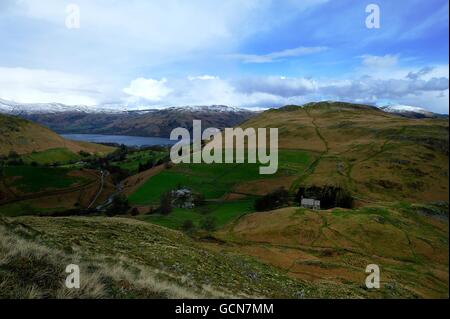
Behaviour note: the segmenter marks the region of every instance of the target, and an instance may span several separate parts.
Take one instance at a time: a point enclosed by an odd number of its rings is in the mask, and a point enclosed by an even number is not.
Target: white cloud
[[[361,56],[363,66],[371,68],[388,68],[396,66],[398,63],[398,55],[393,55],[387,54],[383,56],[367,55],[365,55]]]
[[[317,53],[327,50],[327,47],[296,47],[298,48],[288,49],[281,51],[274,52],[267,54],[263,55],[251,54],[233,54],[227,55],[228,58],[240,60],[245,63],[269,63],[278,61],[284,59],[284,58],[295,57]]]
[[[130,83],[128,87],[123,89],[123,92],[133,97],[145,99],[149,101],[160,101],[172,92],[172,89],[167,86],[167,79],[163,78],[161,80],[147,79],[141,77],[134,80]]]
[[[16,68],[0,67],[0,97],[4,99],[24,103],[44,103],[57,102],[74,105],[94,105],[98,103],[100,98],[105,94],[106,87],[91,79],[79,75],[56,71],[40,69]]]
[[[0,98],[26,103],[37,103],[58,102],[66,104],[79,104],[92,105],[102,103],[115,96],[113,101],[134,106],[162,107],[171,106],[223,104],[244,107],[274,107],[286,104],[298,104],[320,100],[342,100],[375,104],[387,100],[403,104],[419,106],[443,113],[448,113],[448,66],[439,65],[428,68],[418,68],[410,70],[401,70],[404,76],[395,78],[387,77],[382,78],[367,76],[344,79],[317,79],[300,77],[266,76],[232,79],[223,79],[216,76],[206,74],[197,76],[167,79],[137,78],[129,82],[127,86],[121,90],[122,94],[113,91],[114,86],[106,86],[101,82],[74,74],[40,69],[12,68],[0,67]]]
[[[190,76],[187,78],[191,81],[199,80],[203,81],[219,79],[219,77],[208,75],[201,75],[199,76]]]
[[[244,107],[274,107],[286,104],[302,104],[310,101],[327,100],[340,100],[375,104],[381,101],[386,100],[438,110],[441,112],[449,103],[443,98],[448,95],[448,77],[432,77],[428,79],[419,78],[413,79],[407,77],[401,78],[387,78],[381,79],[368,76],[364,76],[354,79],[337,80],[333,79],[316,79],[300,77],[270,76],[264,76],[235,79],[223,79],[210,75],[166,80],[138,79],[133,81],[129,88],[123,90],[127,93],[140,98],[132,102],[151,107],[222,104]]]

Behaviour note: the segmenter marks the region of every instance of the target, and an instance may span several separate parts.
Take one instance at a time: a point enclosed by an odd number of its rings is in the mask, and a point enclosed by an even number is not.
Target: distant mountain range
[[[16,115],[46,126],[58,133],[65,134],[75,133],[82,134],[106,134],[139,136],[168,137],[173,129],[177,127],[182,127],[192,130],[192,120],[202,120],[203,127],[215,127],[221,129],[228,127],[233,127],[257,115],[257,112],[246,109],[222,105],[170,107],[162,109],[153,109],[131,108],[119,105],[103,105],[95,106],[73,105],[66,105],[58,103],[46,103],[24,104],[0,99],[0,113]],[[437,114],[418,107],[403,105],[389,105],[378,109],[386,112],[409,118],[448,118],[448,115]],[[334,103],[331,101],[323,103]],[[376,107],[366,106],[372,108]]]
[[[214,127],[220,129],[227,127],[232,127],[258,114],[249,110],[220,105],[201,106],[170,107],[163,109],[142,109],[112,108],[104,106],[95,107],[79,106],[69,106],[55,103],[43,104],[22,104],[0,100],[0,113],[15,115],[46,126],[56,132],[62,134],[78,133],[83,134],[105,134],[160,137],[169,137],[172,130],[177,127],[183,127],[191,130],[193,120],[202,120],[203,127]]]
[[[396,114],[404,117],[413,118],[448,118],[448,115],[434,113],[427,110],[423,108],[413,106],[405,105],[390,105],[382,107],[380,109],[386,112]]]

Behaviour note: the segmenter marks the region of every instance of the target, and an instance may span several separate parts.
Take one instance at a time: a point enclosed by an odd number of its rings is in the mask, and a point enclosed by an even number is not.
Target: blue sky
[[[448,43],[449,29],[447,0],[364,1],[360,0],[230,0],[226,1],[204,0],[119,1],[105,0],[1,0],[0,5],[0,98],[22,102],[59,102],[69,104],[115,104],[133,107],[160,107],[178,105],[224,104],[243,107],[261,108],[323,100],[342,100],[380,105],[403,104],[423,107],[441,113],[448,113]],[[366,28],[366,6],[373,3],[380,8],[380,28]],[[79,10],[79,28],[67,28],[66,21],[74,12],[70,4],[75,4]]]

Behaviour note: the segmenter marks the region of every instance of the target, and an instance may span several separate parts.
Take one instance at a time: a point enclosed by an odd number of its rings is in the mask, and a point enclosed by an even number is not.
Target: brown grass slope
[[[220,251],[234,251],[247,254],[286,271],[291,277],[312,282],[328,281],[348,287],[355,285],[363,286],[366,276],[365,267],[370,264],[378,264],[381,272],[381,289],[373,291],[373,297],[394,298],[414,297],[423,298],[448,298],[448,211],[446,219],[433,217],[426,214],[431,208],[413,205],[393,205],[395,206],[364,208],[355,210],[313,211],[293,207],[267,212],[247,215],[217,232],[214,236],[228,243],[214,246]]]
[[[63,138],[46,127],[12,116],[0,115],[0,155],[6,155],[13,151],[19,154],[28,154],[34,152],[38,152],[56,148],[65,148],[75,153],[82,151],[93,153],[106,153],[112,151],[114,148],[96,144],[81,142],[70,141]]]

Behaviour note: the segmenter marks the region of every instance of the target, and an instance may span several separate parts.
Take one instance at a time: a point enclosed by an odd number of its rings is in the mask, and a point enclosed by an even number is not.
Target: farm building
[[[311,209],[318,210],[320,209],[320,200],[318,200],[307,198],[302,198],[301,201],[301,205],[302,207]]]

